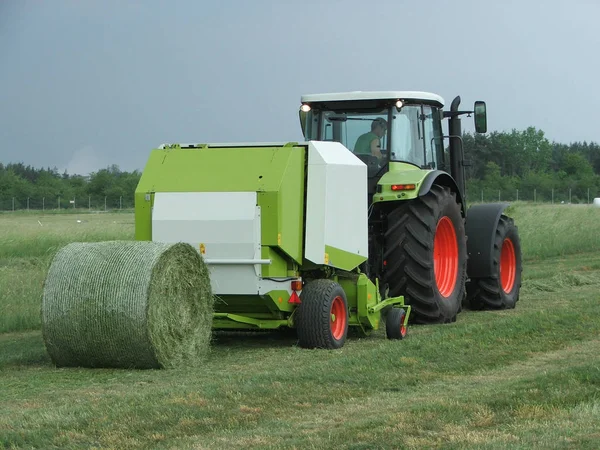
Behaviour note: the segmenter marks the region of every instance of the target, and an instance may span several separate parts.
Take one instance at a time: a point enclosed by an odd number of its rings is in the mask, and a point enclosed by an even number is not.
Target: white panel
[[[344,146],[336,142],[317,142],[311,141],[309,144],[308,171],[306,235],[305,258],[317,264],[325,264],[325,246],[328,245],[357,255],[368,256],[368,235],[367,166]],[[331,265],[337,265],[332,260]]]
[[[205,248],[204,258],[208,263],[211,274],[211,284],[215,294],[257,294],[259,290],[259,279],[261,274],[260,253],[261,246],[260,235],[260,209],[256,204],[256,192],[221,192],[171,193],[157,192],[155,196],[152,218],[152,240],[160,242],[187,242],[199,251],[201,243]],[[210,259],[218,260],[219,264],[210,265]],[[253,265],[249,260],[258,262]]]
[[[367,171],[366,165],[360,166],[342,166],[336,165],[328,167],[328,184],[329,188],[327,194],[327,214],[325,224],[325,243],[330,246],[338,248],[358,255],[368,256],[368,220]]]
[[[327,189],[326,166],[322,164],[311,162],[311,159],[320,159],[318,154],[312,155],[309,149],[309,158],[307,184],[306,226],[305,245],[305,258],[316,264],[324,264],[325,250],[325,232],[326,204],[326,193]]]
[[[301,102],[305,102],[309,103],[313,102],[332,101],[359,100],[382,99],[404,99],[425,100],[438,102],[442,107],[444,104],[444,99],[439,95],[427,92],[417,91],[353,91],[351,92],[330,93],[314,94],[310,94],[301,96]]]

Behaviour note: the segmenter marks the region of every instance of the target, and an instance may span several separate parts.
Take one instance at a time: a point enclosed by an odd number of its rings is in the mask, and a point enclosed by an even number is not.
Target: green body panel
[[[389,166],[390,170],[381,177],[378,183],[381,187],[381,192],[377,192],[373,197],[373,203],[401,200],[413,199],[417,197],[419,190],[424,179],[431,170],[422,170],[411,164],[396,162],[390,162]],[[405,191],[392,191],[390,186],[398,184],[414,184],[416,189]]]
[[[289,326],[290,324],[289,320],[277,320],[269,319],[265,320],[237,314],[215,313],[213,321],[213,328],[222,329],[276,329],[285,326]]]
[[[404,297],[395,297],[382,300],[377,286],[364,274],[355,274],[352,276],[338,279],[338,282],[344,290],[346,294],[350,315],[349,325],[359,326],[365,332],[378,329],[380,325],[381,316],[380,312],[384,307],[391,306],[404,306]]]
[[[276,247],[271,247],[263,245],[261,249],[261,257],[264,259],[271,259],[271,264],[262,266],[262,277],[294,277],[299,276],[297,270],[293,270],[293,264],[291,264],[289,259],[282,251],[278,251]]]
[[[337,281],[345,291],[350,312],[350,316],[349,325],[354,325],[363,328],[365,331],[379,328],[380,314],[369,314],[368,309],[374,306],[381,300],[376,286],[363,273],[352,278],[340,279]]]
[[[344,270],[349,271],[357,267],[362,263],[367,260],[366,256],[355,254],[326,245],[325,247],[326,261],[326,265]]]
[[[151,210],[153,203],[153,194],[152,194],[138,190],[139,186],[135,193],[134,197],[135,211],[134,209],[135,224],[135,240],[143,241],[147,241],[151,240],[152,233],[151,216]]]
[[[288,303],[290,296],[286,290],[273,290],[264,295],[221,295],[217,296],[214,306],[215,312],[224,313],[234,313],[250,315],[254,317],[271,318],[282,318],[285,313],[293,312],[294,306]]]
[[[306,147],[290,144],[280,147],[262,147],[228,148],[201,146],[197,148],[179,148],[155,149],[151,153],[136,190],[135,202],[136,240],[151,240],[151,209],[154,192],[257,192],[258,203],[261,208],[261,236],[263,245],[277,247],[295,261],[301,264],[303,252],[303,233]],[[287,269],[280,275],[271,272],[268,276],[285,276]],[[151,199],[147,201],[148,193]]]

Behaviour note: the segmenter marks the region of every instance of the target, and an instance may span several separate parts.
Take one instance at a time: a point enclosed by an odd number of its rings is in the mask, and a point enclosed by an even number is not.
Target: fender
[[[475,205],[469,208],[467,215],[465,229],[467,237],[467,251],[468,255],[467,270],[467,276],[470,278],[486,278],[491,277],[496,278],[497,274],[492,266],[492,254],[495,237],[495,232],[501,216],[503,212],[509,205],[508,203],[492,203],[488,204]]]
[[[464,218],[465,216],[465,205],[462,194],[458,188],[458,186],[454,179],[446,172],[435,170],[427,174],[423,180],[418,193],[418,196],[422,196],[426,195],[434,184],[436,184],[448,187],[454,192],[456,193],[457,199],[461,206],[461,212]]]

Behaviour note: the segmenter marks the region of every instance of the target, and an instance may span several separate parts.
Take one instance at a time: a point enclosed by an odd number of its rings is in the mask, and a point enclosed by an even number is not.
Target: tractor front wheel
[[[493,245],[492,258],[493,276],[485,278],[473,278],[467,284],[467,303],[470,308],[475,310],[488,309],[513,309],[518,301],[521,284],[522,262],[520,241],[517,228],[511,218],[502,215],[496,228]]]
[[[327,279],[320,279],[309,282],[305,285],[300,296],[301,302],[297,310],[295,319],[299,343],[300,347],[311,348],[339,349],[345,344],[348,328],[348,309],[346,296],[344,291],[338,283]]]
[[[390,297],[404,296],[406,303],[412,305],[411,318],[414,323],[447,323],[455,321],[465,297],[465,289],[467,258],[464,220],[455,194],[448,188],[434,184],[430,191],[425,195],[406,202],[402,202],[387,215],[387,225],[384,236],[383,269],[383,279],[388,288]]]

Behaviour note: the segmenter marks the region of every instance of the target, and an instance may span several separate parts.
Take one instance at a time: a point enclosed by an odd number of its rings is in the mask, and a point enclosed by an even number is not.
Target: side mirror
[[[487,133],[487,125],[486,106],[485,102],[481,101],[476,101],[474,105],[474,116],[475,128],[477,133]]]

